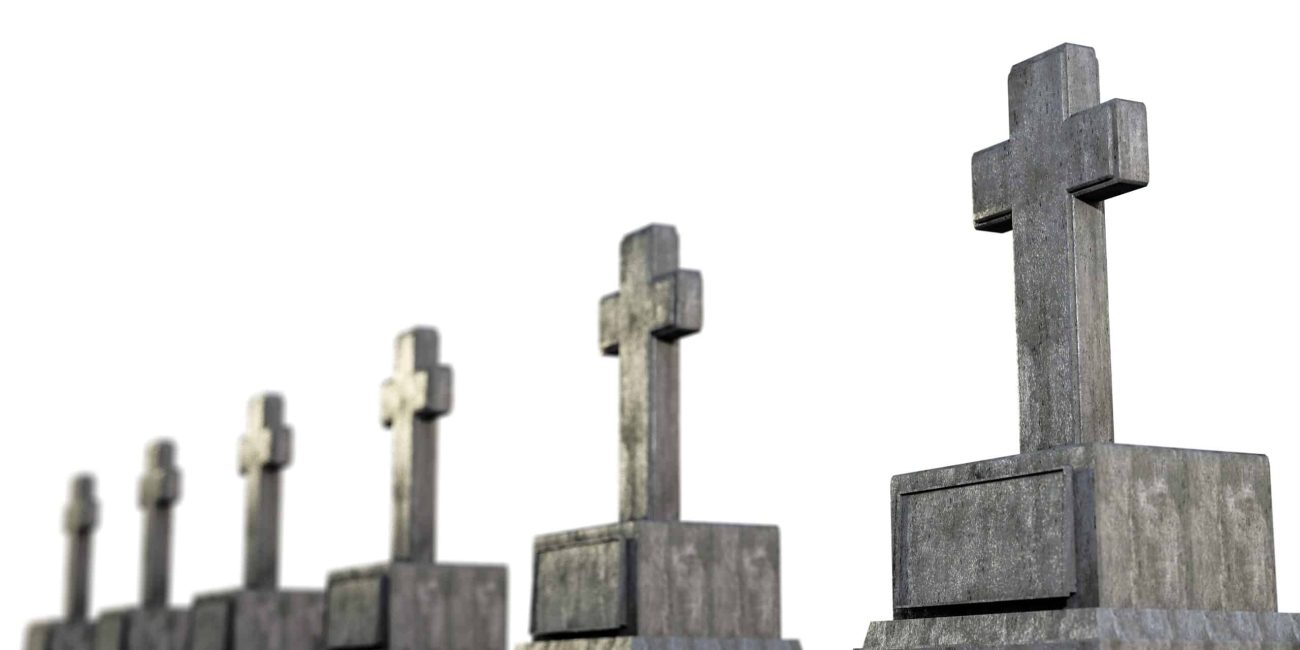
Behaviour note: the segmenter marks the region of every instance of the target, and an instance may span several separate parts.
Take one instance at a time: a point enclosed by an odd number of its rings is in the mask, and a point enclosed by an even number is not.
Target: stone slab
[[[539,536],[534,545],[534,586],[531,630],[535,640],[575,637],[672,637],[780,639],[779,528],[762,526],[676,522],[634,521]]]
[[[316,591],[261,591],[236,590],[227,592],[202,595],[196,598],[191,610],[189,650],[319,650],[323,647],[324,595]]]
[[[526,643],[517,645],[515,650],[801,650],[800,642],[796,640],[737,638],[661,637],[643,637],[614,636],[609,637],[580,638]]]
[[[24,646],[25,650],[88,650],[92,647],[94,638],[94,626],[88,622],[69,623],[59,620],[32,623],[27,629]]]
[[[920,608],[955,603],[986,603],[1025,599],[1066,598],[1076,591],[1072,478],[1069,466],[1050,470],[898,494],[901,548],[899,592],[895,594],[896,607]]]
[[[1086,608],[1046,611],[1008,613],[872,622],[863,645],[864,650],[914,650],[924,648],[962,648],[966,649],[1023,648],[1137,650],[1197,650],[1292,649],[1300,647],[1300,615],[1269,612]]]
[[[896,476],[892,482],[895,619],[1065,608],[1177,609],[1275,612],[1277,607],[1269,468],[1267,457],[1260,455],[1096,443],[1063,447]],[[995,591],[998,601],[989,603],[987,584],[966,594],[948,584],[926,583],[942,579],[970,586],[976,574],[963,575],[914,567],[957,566],[1001,553],[1000,561],[1024,559],[1022,541],[1008,538],[1023,533],[1051,537],[1059,513],[1033,504],[1037,488],[1020,480],[1016,496],[1005,496],[1011,508],[987,508],[972,500],[979,513],[947,513],[962,525],[977,526],[973,517],[989,517],[986,532],[1003,534],[979,549],[931,543],[908,518],[907,495],[1004,479],[1016,486],[1015,478],[1069,467],[1072,499],[1075,588],[1066,598],[1039,588],[1032,579],[1004,581]],[[1007,518],[1013,513],[1041,520],[1028,525]],[[965,552],[960,559],[933,557],[942,550]],[[956,534],[937,523],[932,533],[942,538]],[[908,595],[917,593],[942,597],[917,602]],[[1028,559],[1040,570],[1047,557]]]
[[[390,648],[404,650],[502,650],[506,649],[507,568],[499,565],[458,565],[397,562],[331,573],[325,599],[325,647],[333,649],[352,648]]]
[[[96,619],[94,635],[94,650],[183,650],[188,640],[189,624],[189,613],[183,609],[124,609],[104,612]]]

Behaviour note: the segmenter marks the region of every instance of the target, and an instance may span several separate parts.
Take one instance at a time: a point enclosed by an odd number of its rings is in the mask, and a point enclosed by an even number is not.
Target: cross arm
[[[1008,185],[1009,171],[1010,141],[1005,141],[975,153],[972,157],[973,222],[976,230],[1000,233],[1011,231],[1012,226],[1012,205]]]
[[[428,383],[422,390],[425,398],[423,407],[416,410],[417,417],[427,419],[448,414],[452,408],[453,374],[451,366],[447,365],[437,365],[428,372]]]
[[[1115,99],[1072,115],[1068,120],[1074,151],[1071,160],[1069,192],[1081,200],[1092,202],[1100,201],[1147,186],[1149,178],[1147,124],[1145,105],[1139,102]]]
[[[139,487],[139,499],[141,507],[148,508],[157,505],[168,505],[180,499],[181,475],[175,464],[175,447],[171,441],[163,440],[150,444],[147,455],[148,462],[145,474],[141,477]]]
[[[99,506],[94,493],[94,478],[89,475],[81,475],[74,479],[72,487],[72,500],[64,510],[64,527],[66,532],[73,534],[83,533],[91,531],[98,525]]]
[[[602,297],[599,306],[599,343],[602,354],[608,356],[615,356],[619,352],[618,329],[619,317],[618,313],[619,303],[619,294],[615,292]]]
[[[179,472],[175,470],[169,470],[155,469],[146,474],[140,481],[140,506],[146,508],[158,505],[172,504],[180,498],[181,478]]]
[[[655,311],[655,319],[651,328],[654,335],[662,340],[671,341],[698,332],[702,327],[702,275],[696,270],[676,270],[657,277],[652,280]]]

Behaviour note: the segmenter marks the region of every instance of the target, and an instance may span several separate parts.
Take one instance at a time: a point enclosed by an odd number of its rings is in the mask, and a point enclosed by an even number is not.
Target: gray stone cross
[[[95,494],[95,478],[89,475],[78,475],[71,482],[70,501],[64,512],[64,527],[68,540],[65,575],[66,579],[64,617],[67,622],[81,622],[86,620],[90,590],[92,538],[98,523],[99,506]]]
[[[450,412],[452,399],[452,374],[450,366],[439,364],[439,338],[436,329],[417,327],[397,337],[393,376],[384,382],[381,394],[381,423],[393,431],[393,506],[392,559],[397,560],[432,563],[436,560],[436,491],[437,419]]]
[[[702,325],[702,280],[699,271],[678,269],[678,236],[673,226],[654,224],[625,236],[621,245],[620,291],[600,299],[600,346],[604,355],[620,357],[620,521],[677,521],[680,516],[679,431],[679,351],[676,340],[699,331]]]
[[[1113,430],[1104,213],[1103,200],[1146,186],[1148,177],[1146,114],[1144,104],[1117,99],[1099,105],[1098,65],[1092,48],[1066,44],[1014,66],[1009,76],[1010,139],[973,155],[972,162],[975,229],[999,233],[1013,229],[1019,377],[1021,452],[1027,452],[1071,444],[1113,441]]]
[[[247,411],[248,429],[239,442],[239,470],[246,480],[244,587],[251,590],[275,590],[278,585],[279,517],[281,485],[281,470],[290,463],[292,454],[292,430],[284,422],[284,402],[280,394],[266,393],[250,398]]]
[[[139,485],[139,505],[145,512],[143,563],[141,590],[141,609],[164,609],[169,602],[171,539],[171,508],[180,498],[181,476],[175,464],[175,445],[167,439],[150,443],[146,455],[146,468]]]

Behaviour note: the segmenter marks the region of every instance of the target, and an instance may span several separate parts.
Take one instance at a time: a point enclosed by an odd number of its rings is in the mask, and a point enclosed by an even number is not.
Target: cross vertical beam
[[[246,489],[245,500],[244,587],[251,590],[272,590],[278,587],[278,563],[280,528],[280,502],[282,471],[290,463],[292,454],[292,430],[284,423],[284,400],[279,394],[266,393],[250,398],[247,410],[247,431],[239,441],[239,471],[245,478]]]
[[[1104,200],[1146,186],[1148,177],[1146,116],[1143,104],[1116,99],[1099,105],[1098,65],[1093,49],[1067,43],[1014,66],[1009,76],[1010,139],[973,155],[972,162],[975,229],[994,232],[1013,230],[1020,408],[1020,446],[1022,452],[1114,439],[1109,335]]]
[[[172,507],[180,498],[181,475],[175,464],[175,445],[169,440],[159,440],[150,444],[146,453],[146,467],[139,486],[139,505],[145,511],[141,593],[141,609],[165,608],[169,603]]]
[[[381,392],[381,423],[393,432],[393,509],[392,556],[393,560],[432,563],[436,560],[436,494],[437,420],[451,411],[452,395],[452,370],[439,362],[439,336],[434,328],[416,327],[402,334],[396,339],[394,373],[383,385]]]
[[[75,476],[70,487],[70,500],[64,512],[64,530],[68,537],[65,573],[65,588],[64,619],[69,622],[83,622],[87,619],[91,574],[92,546],[93,534],[98,524],[98,504],[95,493],[95,478],[89,474]]]
[[[627,235],[621,243],[620,291],[600,299],[600,346],[604,355],[620,357],[620,521],[676,521],[680,516],[679,383],[679,350],[676,340],[699,331],[702,326],[702,279],[698,271],[678,269],[678,236],[673,226],[654,224]]]

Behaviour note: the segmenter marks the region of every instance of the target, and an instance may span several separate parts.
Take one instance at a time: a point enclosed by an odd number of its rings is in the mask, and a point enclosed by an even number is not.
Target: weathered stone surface
[[[334,572],[330,576],[326,599],[326,648],[388,648],[404,650],[502,650],[506,647],[507,567],[490,565],[460,565],[396,562],[378,566]]]
[[[802,650],[798,640],[735,638],[657,637],[639,636],[635,637],[623,636],[613,637],[594,637],[532,642],[517,645],[515,650]]]
[[[69,501],[64,511],[63,527],[68,539],[65,564],[64,614],[62,619],[38,622],[29,625],[24,638],[24,647],[28,650],[88,650],[93,642],[93,626],[87,619],[90,592],[93,537],[99,518],[99,505],[95,493],[95,481],[93,475],[83,474],[74,477],[70,486]]]
[[[779,529],[769,526],[639,521],[608,525],[538,537],[535,544],[534,600],[531,631],[536,639],[581,635],[780,639],[780,592]]]
[[[324,598],[319,591],[260,591],[238,590],[229,592],[204,595],[197,598],[191,609],[190,650],[317,650],[323,647]]]
[[[26,650],[88,650],[93,646],[94,634],[94,626],[88,622],[47,621],[34,623],[28,626],[24,646]]]
[[[95,622],[94,650],[182,650],[188,640],[189,628],[188,611],[181,609],[122,609],[103,613]]]
[[[437,455],[438,419],[451,411],[453,376],[451,367],[439,361],[440,342],[438,332],[434,328],[416,327],[400,335],[395,344],[394,374],[383,385],[381,393],[381,423],[392,430],[393,446],[393,503],[392,560],[433,563],[436,559]]]
[[[1089,608],[1096,607],[1210,610],[1277,611],[1268,458],[1258,455],[1099,443],[1058,448],[897,476],[893,478],[895,613],[896,618],[984,612],[995,606],[1005,609]],[[1040,497],[1030,494],[1041,489],[1016,477],[1070,468],[1076,588],[1066,597],[1040,587],[1043,575],[1026,576],[1022,583],[1007,575],[996,587],[980,581],[990,577],[979,558],[999,558],[1001,562],[1026,561],[1037,571],[1055,572],[1045,557],[1025,557],[1024,548],[1053,538],[1061,512],[1043,505],[1025,509]],[[999,479],[1020,496],[1007,496],[1005,503],[1027,498],[1017,508],[982,507],[973,512],[948,512],[951,522],[930,521],[923,529],[908,517],[908,495],[961,486],[987,486]],[[977,548],[942,542],[963,527],[978,526],[985,537]],[[932,596],[918,601],[909,593]],[[958,558],[939,557],[944,553],[958,553]],[[1035,522],[1012,521],[1025,516]],[[966,565],[968,574],[954,571]],[[933,567],[954,568],[943,573]],[[1021,535],[1037,539],[1028,543]]]
[[[702,278],[699,272],[678,268],[678,235],[670,225],[653,224],[625,236],[621,245],[620,290],[600,299],[599,334],[602,353],[620,358],[620,521],[648,520],[675,521],[680,515],[679,374],[680,366],[678,340],[699,331],[703,325]]]
[[[1137,650],[1167,650],[1292,649],[1300,647],[1300,615],[1268,612],[1087,608],[1046,611],[1006,613],[875,622],[869,628],[863,647],[872,650],[911,650],[925,648],[1025,648]]]
[[[1143,104],[1119,100],[1100,103],[1098,64],[1093,49],[1067,43],[1015,65],[1008,78],[1011,138],[972,156],[972,174],[975,229],[994,232],[1013,230],[1020,403],[1021,452],[1062,445],[1112,441],[1113,433],[1104,200],[1146,186],[1148,177],[1146,112]]]
[[[922,608],[962,603],[967,604],[1068,597],[1076,591],[1072,472],[1068,466],[1051,470],[902,493],[897,496],[900,547],[898,591],[895,595],[896,608]]]
[[[181,474],[176,465],[176,452],[174,443],[169,440],[159,440],[150,444],[146,453],[146,469],[139,482],[139,505],[145,516],[140,605],[143,611],[167,608],[170,597],[171,536],[173,508],[180,498],[181,486]]]
[[[780,640],[780,589],[779,534],[777,527],[680,522],[679,453],[679,339],[700,330],[703,312],[701,274],[678,267],[678,236],[672,225],[652,224],[625,236],[622,242],[619,291],[600,301],[600,348],[605,355],[620,356],[620,523],[540,536],[535,543],[531,631],[535,642],[519,647],[531,650],[578,650],[616,648],[798,649],[798,642]]]
[[[283,471],[292,459],[292,430],[284,421],[284,398],[276,393],[265,393],[253,397],[249,402],[247,412],[248,429],[239,442],[238,466],[240,474],[245,476],[245,505],[244,588],[252,590],[274,590],[278,585],[280,502]]]

